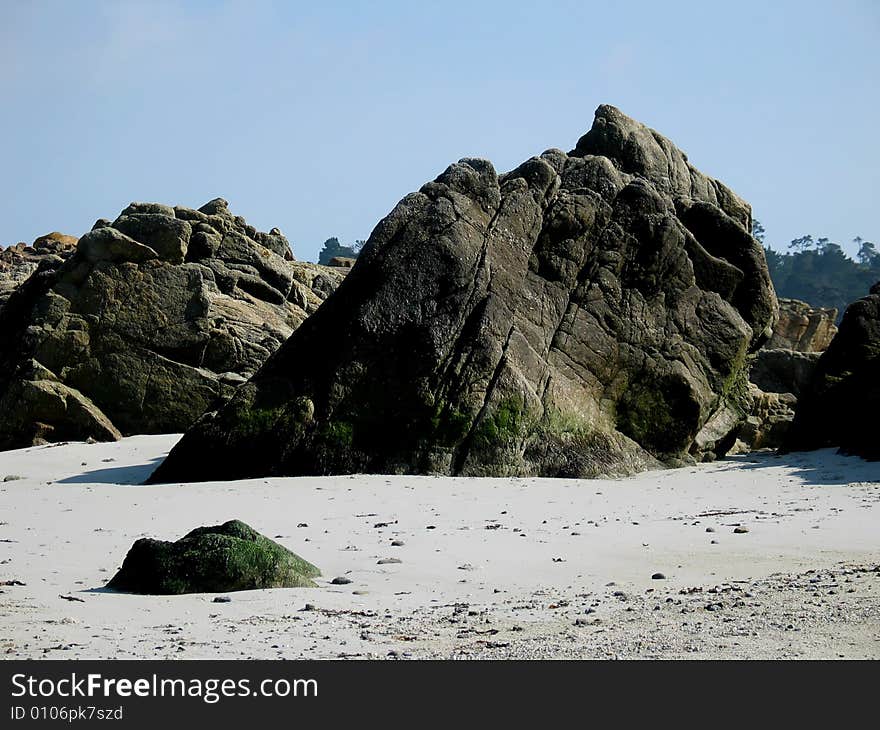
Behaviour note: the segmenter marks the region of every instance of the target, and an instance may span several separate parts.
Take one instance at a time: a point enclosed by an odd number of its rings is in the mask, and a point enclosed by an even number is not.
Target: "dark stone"
[[[78,240],[52,233],[29,246],[0,254],[0,450],[53,440],[115,439],[122,434],[179,432],[186,429],[205,412],[219,407],[337,287],[347,271],[286,260],[259,242],[278,239],[280,233],[261,235],[217,200],[198,211],[154,203],[131,203],[113,223],[94,229]],[[4,264],[12,276],[24,266],[29,279],[15,283],[4,300]]]
[[[233,520],[218,526],[197,528],[174,543],[145,538],[137,540],[129,551],[121,568],[106,586],[111,589],[125,592],[145,594],[169,594],[225,592],[269,588],[316,587],[312,579],[320,575],[318,568],[239,521]]]
[[[750,368],[750,381],[764,392],[781,393],[790,393],[797,397],[809,382],[820,356],[818,352],[799,352],[787,349],[761,349],[756,354]]]
[[[873,286],[869,295],[851,304],[846,310],[837,333],[816,364],[812,377],[798,401],[795,417],[785,445],[790,450],[809,449],[838,446],[843,452],[874,460],[880,459],[880,441],[877,424],[880,411],[880,282]]]
[[[553,149],[500,176],[486,160],[463,159],[399,203],[374,230],[346,281],[224,408],[203,418],[189,431],[151,478],[156,481],[254,477],[267,474],[414,473],[569,476],[619,475],[667,463],[684,463],[726,453],[749,409],[747,356],[769,338],[777,307],[761,245],[750,236],[750,207],[720,183],[698,172],[669,141],[610,106],[598,109],[593,128],[569,154]]]

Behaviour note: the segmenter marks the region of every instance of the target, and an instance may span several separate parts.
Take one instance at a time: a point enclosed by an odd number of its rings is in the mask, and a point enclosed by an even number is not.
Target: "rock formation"
[[[773,334],[765,347],[772,349],[785,349],[801,352],[822,352],[827,348],[837,330],[835,324],[838,314],[837,308],[815,308],[800,300],[780,298],[779,303],[779,319],[773,330]]]
[[[23,242],[0,250],[0,309],[15,289],[36,271],[41,261],[51,257],[57,257],[61,260],[65,259],[75,251],[77,238],[56,232],[52,232],[36,239],[30,247]]]
[[[775,449],[783,446],[794,418],[797,399],[810,380],[821,353],[828,345],[836,332],[837,309],[814,308],[802,301],[791,299],[779,299],[779,320],[774,327],[772,336],[762,349],[750,358],[750,394],[753,406],[738,434],[738,439],[733,451],[740,453],[761,449]]]
[[[216,408],[272,354],[336,287],[346,271],[293,261],[288,242],[277,228],[264,234],[229,212],[226,202],[218,198],[197,210],[151,203],[131,203],[113,223],[103,220],[79,239],[73,256],[43,256],[37,271],[14,291],[0,311],[0,450],[48,440],[117,438],[121,434],[185,431],[203,412]]]
[[[750,381],[762,391],[770,393],[788,393],[798,397],[810,380],[821,353],[815,352],[802,352],[786,349],[760,349],[751,362]]]
[[[837,446],[843,451],[872,459],[880,459],[880,431],[876,425],[880,408],[880,281],[871,290],[869,295],[853,303],[846,309],[837,334],[819,359],[811,378],[798,401],[794,422],[786,442],[786,447],[793,450]]]
[[[174,543],[145,538],[137,540],[128,553],[120,569],[107,585],[109,589],[140,594],[174,594],[237,591],[270,588],[316,587],[312,579],[320,575],[319,569],[277,543],[260,534],[241,521],[233,520],[218,526],[197,528]]]
[[[700,173],[671,142],[612,107],[601,106],[591,129],[569,154],[552,149],[500,177],[486,160],[464,159],[404,199],[376,227],[345,282],[220,411],[199,419],[152,477],[156,481],[353,472],[403,472],[478,475],[616,475],[653,466],[724,453],[748,409],[746,357],[768,339],[778,309],[761,246],[750,236],[750,207],[721,183]]]

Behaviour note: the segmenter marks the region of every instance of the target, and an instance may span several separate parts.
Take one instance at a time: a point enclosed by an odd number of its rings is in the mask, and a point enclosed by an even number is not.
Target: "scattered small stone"
[[[736,534],[744,534],[749,532],[748,528],[741,526],[739,526],[734,528],[733,532]]]
[[[459,570],[471,571],[475,569],[473,565],[469,563],[466,563],[459,566],[458,567]]]
[[[654,580],[666,580],[666,576],[662,573],[658,572],[653,574],[652,574],[651,578]]]
[[[214,597],[212,602],[215,603],[228,603],[232,600],[230,596],[217,596],[215,597]]]
[[[347,585],[352,583],[352,580],[344,576],[340,576],[332,579],[330,584],[337,585]]]
[[[394,564],[398,564],[403,563],[401,559],[393,557],[390,558],[384,558],[377,561],[378,566],[379,565]]]
[[[707,527],[705,530],[705,532],[709,533],[713,533],[715,532],[715,528],[711,527]]]
[[[405,544],[403,540],[392,540],[391,542],[391,546],[399,547],[404,545]]]
[[[25,586],[26,584],[16,579],[11,579],[13,580],[8,580],[0,582],[0,585],[5,586]]]
[[[308,524],[304,522],[302,522],[297,524],[297,528],[307,528],[308,526]]]
[[[552,562],[557,563],[559,563],[566,562],[564,558],[560,557],[554,557],[553,559],[552,557]]]
[[[310,603],[306,603],[303,608],[302,610],[305,611],[313,611],[317,610],[315,605]]]
[[[79,602],[86,602],[82,598],[70,595],[59,594],[59,597],[63,599],[68,601]]]
[[[19,475],[11,474],[12,475],[7,475],[3,478],[3,482],[9,482],[19,480],[23,480],[21,479],[25,478]]]

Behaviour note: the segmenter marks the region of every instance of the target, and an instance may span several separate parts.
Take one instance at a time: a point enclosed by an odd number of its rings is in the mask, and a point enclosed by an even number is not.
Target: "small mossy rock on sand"
[[[197,210],[154,203],[131,203],[113,222],[102,220],[77,241],[54,239],[6,256],[11,261],[39,262],[28,279],[16,285],[0,312],[0,449],[28,446],[35,442],[93,438],[104,440],[115,434],[167,433],[183,431],[205,412],[221,405],[335,289],[348,271],[294,261],[287,241],[277,229],[263,234],[229,211],[226,202],[218,198]],[[21,402],[17,393],[63,386],[66,403],[86,402],[97,417],[84,426],[77,409],[58,408],[58,399]],[[36,362],[58,386],[33,386],[32,363]],[[64,250],[66,255],[39,255]],[[99,421],[111,428],[95,428]],[[41,402],[52,407],[33,408]]]
[[[812,377],[798,400],[794,421],[784,446],[789,450],[812,449],[833,446],[840,447],[842,451],[871,459],[880,459],[880,429],[878,425],[880,410],[880,281],[873,286],[869,295],[851,304],[846,310],[837,333],[816,364]]]
[[[242,521],[232,520],[218,526],[197,528],[174,543],[145,538],[137,540],[128,553],[121,568],[107,585],[109,589],[140,594],[171,594],[221,592],[273,588],[316,587],[312,579],[320,575],[319,569],[277,543],[260,534]]]
[[[465,158],[404,199],[378,224],[343,284],[223,408],[200,419],[153,474],[153,482],[348,472],[572,476],[616,475],[725,453],[749,408],[747,356],[768,339],[778,311],[762,248],[750,235],[751,208],[721,183],[700,173],[671,142],[612,107],[599,107],[592,127],[569,154],[552,149],[499,176],[489,161]]]

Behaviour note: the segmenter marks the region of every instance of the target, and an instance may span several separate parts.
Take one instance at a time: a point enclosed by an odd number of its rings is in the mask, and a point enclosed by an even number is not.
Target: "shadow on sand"
[[[149,463],[138,465],[109,467],[86,472],[55,481],[60,484],[89,484],[93,483],[127,485],[142,485],[160,463],[166,457],[162,455],[153,459]]]
[[[880,462],[866,460],[858,456],[846,455],[832,448],[826,448],[817,450],[782,453],[754,453],[725,458],[721,463],[725,462],[744,470],[786,467],[792,469],[795,476],[808,485],[844,485],[856,482],[880,482]]]

